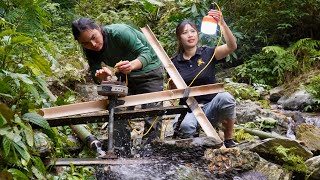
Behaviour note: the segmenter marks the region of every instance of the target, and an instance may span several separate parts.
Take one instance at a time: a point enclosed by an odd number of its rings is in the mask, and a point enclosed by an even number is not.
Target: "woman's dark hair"
[[[81,32],[82,32],[88,29],[99,29],[99,26],[93,21],[87,18],[80,18],[76,20],[72,23],[71,28],[72,26],[72,32],[75,40],[78,40],[79,37]]]
[[[183,32],[184,29],[187,24],[188,24],[198,32],[198,30],[195,24],[192,22],[188,20],[185,20],[183,21],[177,25],[176,30],[176,37],[178,41],[178,45],[177,49],[178,53],[182,53],[184,50],[183,45],[182,45],[180,36]]]

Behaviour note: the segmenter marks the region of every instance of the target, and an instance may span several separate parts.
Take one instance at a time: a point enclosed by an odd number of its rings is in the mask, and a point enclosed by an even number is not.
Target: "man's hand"
[[[107,77],[112,76],[113,76],[113,72],[109,69],[106,67],[102,67],[101,69],[97,70],[96,71],[95,76],[102,80],[102,81],[106,81],[107,79]]]
[[[130,61],[126,60],[127,61],[122,61],[118,62],[115,66],[116,72],[119,72],[124,74],[128,74],[132,71],[134,70],[133,62],[132,64]]]

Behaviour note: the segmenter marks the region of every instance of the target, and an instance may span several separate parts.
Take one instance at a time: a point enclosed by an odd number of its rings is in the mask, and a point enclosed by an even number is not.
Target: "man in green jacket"
[[[128,77],[128,87],[129,95],[139,94],[159,91],[163,91],[163,77],[164,71],[161,63],[154,51],[141,32],[125,24],[113,24],[102,27],[97,25],[94,21],[86,18],[81,18],[76,20],[72,24],[72,30],[74,38],[80,43],[87,58],[90,68],[91,74],[96,84],[98,84],[105,80],[110,76],[114,75],[112,70],[107,67],[102,67],[102,63],[110,67],[116,67],[116,71]],[[142,108],[160,107],[163,103],[154,103],[150,104],[146,104],[142,105]],[[154,128],[158,131],[160,130],[161,123],[154,124]],[[145,120],[149,126],[155,118],[150,118]]]

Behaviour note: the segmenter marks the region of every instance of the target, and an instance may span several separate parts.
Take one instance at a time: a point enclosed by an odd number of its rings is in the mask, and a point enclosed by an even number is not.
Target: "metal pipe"
[[[88,147],[93,149],[96,150],[100,157],[105,155],[105,153],[102,149],[102,144],[95,136],[91,134],[88,129],[83,126],[85,125],[72,125],[70,126],[74,133],[79,137],[82,142],[86,142],[85,143]]]
[[[117,96],[108,96],[109,102],[108,106],[109,114],[108,132],[108,151],[109,153],[114,151],[113,144],[113,140],[114,124],[114,111],[115,103],[117,99]]]

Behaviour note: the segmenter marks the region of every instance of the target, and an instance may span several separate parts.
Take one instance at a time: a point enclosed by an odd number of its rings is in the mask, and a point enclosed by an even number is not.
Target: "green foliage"
[[[94,175],[95,170],[94,169],[93,167],[76,167],[72,164],[70,164],[70,168],[66,171],[60,176],[58,177],[54,177],[54,179],[59,180],[92,180],[96,179]]]
[[[3,86],[0,87],[0,100],[11,106],[16,105],[18,109],[22,108],[26,112],[30,109],[40,107],[44,100],[53,100],[55,98],[47,87],[47,82],[43,79],[44,75],[49,76],[53,74],[50,68],[50,62],[43,58],[38,50],[38,46],[34,42],[32,38],[25,34],[16,32],[13,30],[7,30],[0,33],[0,68],[1,66],[0,74],[0,81]]]
[[[245,60],[252,55],[258,52],[263,47],[276,44],[283,46],[288,46],[292,43],[305,38],[320,39],[320,33],[318,29],[320,21],[315,22],[314,19],[319,19],[320,2],[317,0],[290,0],[292,1],[280,0],[275,1],[263,0],[258,1],[254,0],[238,0],[229,1],[223,0],[218,3],[224,8],[224,14],[232,20],[233,24],[232,28],[244,34],[243,41],[239,42],[238,47],[237,54],[239,54],[239,58]]]
[[[308,38],[306,39],[302,39],[298,41],[288,48],[287,49],[277,46],[270,46],[264,47],[260,53],[252,56],[250,60],[247,61],[243,64],[237,67],[235,72],[236,78],[239,81],[250,83],[255,83],[266,84],[274,87],[282,84],[291,80],[293,77],[298,75],[307,70],[310,70],[319,60],[320,52],[318,49],[320,46],[320,41],[314,40]]]
[[[309,83],[306,87],[307,92],[308,92],[313,95],[313,105],[310,105],[305,108],[305,111],[319,111],[320,109],[320,75],[317,75],[312,78],[311,78]]]
[[[278,156],[276,156],[277,158],[283,162],[283,167],[291,171],[294,171],[305,174],[307,173],[307,168],[305,163],[303,157],[302,157],[291,152],[289,152],[293,150],[284,147],[280,145],[274,150],[277,152]]]
[[[235,140],[238,142],[249,140],[253,140],[254,138],[253,136],[248,133],[245,132],[244,129],[240,129],[240,130],[235,131],[234,136],[235,136]]]
[[[264,129],[268,129],[275,128],[278,123],[278,121],[272,118],[257,118],[255,122],[258,126],[258,128],[263,130]]]
[[[2,103],[0,103],[1,108],[0,111],[0,118],[2,122],[0,128],[0,156],[3,162],[0,166],[1,170],[5,168],[9,171],[15,179],[28,179],[32,178],[41,179],[45,179],[46,173],[46,169],[42,162],[40,158],[33,155],[37,154],[34,148],[34,135],[33,130],[29,122],[32,122],[45,128],[50,131],[52,131],[45,120],[34,113],[30,113],[23,115],[23,118],[16,114],[8,107]]]
[[[245,128],[256,129],[260,129],[262,130],[275,128],[277,126],[278,122],[278,121],[272,118],[260,117],[262,118],[256,118],[256,120],[252,122],[248,122],[243,125]]]
[[[22,32],[30,33],[31,34],[41,30],[49,28],[51,26],[50,19],[51,18],[49,13],[44,9],[44,5],[49,4],[47,1],[46,4],[43,0],[39,0],[35,1],[31,0],[21,1],[13,0],[3,0],[0,4],[0,17],[2,17],[7,20],[10,24],[14,25],[16,30]]]
[[[258,92],[254,89],[255,88],[246,84],[235,83],[233,82],[229,82],[229,83],[225,85],[224,89],[229,92],[234,96],[237,101],[244,100],[249,100],[256,101],[258,100],[260,96]]]

